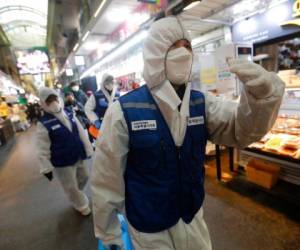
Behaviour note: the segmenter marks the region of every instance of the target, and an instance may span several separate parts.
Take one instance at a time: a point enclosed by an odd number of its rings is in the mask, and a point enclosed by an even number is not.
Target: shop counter
[[[290,156],[278,154],[279,153],[265,151],[260,149],[252,148],[247,148],[245,149],[240,151],[240,158],[246,158],[244,157],[253,158],[257,158],[269,161],[275,163],[279,165],[281,169],[280,171],[279,178],[288,182],[298,185],[300,185],[300,159],[297,159]],[[242,165],[244,164],[240,164],[238,165]]]

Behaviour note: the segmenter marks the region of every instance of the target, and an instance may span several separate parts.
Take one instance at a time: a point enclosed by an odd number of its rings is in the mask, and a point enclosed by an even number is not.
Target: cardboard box
[[[248,182],[249,181],[266,188],[271,189],[276,183],[277,182],[280,170],[280,166],[274,163],[267,161],[259,159],[252,159],[247,165],[246,174]]]

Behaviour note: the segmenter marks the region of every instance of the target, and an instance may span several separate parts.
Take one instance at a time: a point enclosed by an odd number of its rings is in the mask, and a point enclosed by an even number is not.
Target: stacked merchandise
[[[250,145],[249,148],[253,148],[283,156],[284,156],[296,159],[300,159],[300,117],[295,115],[280,115],[277,119],[275,124],[271,131],[258,142],[256,142]]]
[[[270,132],[266,135],[258,142],[253,143],[246,149],[240,151],[239,160],[239,166],[246,166],[253,159],[263,159],[269,162],[267,164],[272,164],[280,167],[279,178],[297,185],[300,185],[300,116],[294,115],[287,115],[285,114],[278,117],[275,124]]]
[[[288,87],[292,88],[296,88],[300,87],[300,76],[296,69],[291,69],[293,70],[283,70],[278,72],[278,76],[285,82],[287,88]]]
[[[282,70],[299,68],[300,64],[300,39],[298,38],[294,38],[296,39],[289,40],[279,44],[278,53],[279,51],[278,58],[279,70]]]

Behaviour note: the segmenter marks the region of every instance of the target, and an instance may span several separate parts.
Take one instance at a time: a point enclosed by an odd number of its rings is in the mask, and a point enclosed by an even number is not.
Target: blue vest
[[[51,144],[50,148],[51,154],[51,162],[54,167],[62,167],[71,166],[75,164],[78,160],[82,159],[86,159],[87,157],[84,147],[79,135],[78,129],[76,124],[72,113],[65,110],[66,114],[67,114],[72,126],[72,132],[67,128],[52,114],[46,113],[40,119],[40,121],[45,127],[48,131]]]
[[[103,120],[105,113],[108,107],[109,102],[104,94],[101,90],[99,90],[94,94],[96,105],[95,110],[94,110],[97,115],[99,118],[99,120]],[[116,92],[113,102],[114,101],[118,99],[120,95],[119,92]]]
[[[153,233],[162,231],[168,229],[177,223],[181,217],[185,223],[190,223],[202,205],[204,197],[204,166],[205,150],[207,138],[207,132],[205,122],[205,102],[203,93],[195,91],[191,91],[190,105],[190,116],[184,141],[181,147],[176,147],[169,128],[146,85],[123,96],[119,99],[129,131],[129,150],[125,175],[125,198],[126,214],[131,225],[139,231],[147,233]]]

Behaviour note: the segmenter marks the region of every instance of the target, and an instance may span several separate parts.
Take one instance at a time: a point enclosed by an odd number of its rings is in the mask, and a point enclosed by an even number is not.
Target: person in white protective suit
[[[106,111],[110,104],[114,101],[118,99],[120,95],[114,83],[114,77],[108,74],[104,74],[102,78],[101,85],[100,89],[94,94],[90,96],[86,104],[85,105],[85,111],[86,115],[92,124],[98,129],[100,129],[102,121]]]
[[[213,143],[242,148],[264,136],[272,126],[278,113],[285,87],[283,82],[274,73],[266,71],[262,67],[251,62],[235,60],[230,63],[230,70],[237,75],[244,85],[239,103],[221,100],[208,93],[192,90],[189,80],[192,64],[193,54],[190,37],[179,20],[175,17],[171,16],[154,22],[144,43],[144,70],[143,75],[146,85],[121,97],[108,110],[102,125],[102,133],[97,142],[92,177],[93,208],[95,235],[107,245],[123,245],[120,238],[121,232],[117,216],[118,212],[125,213],[135,249],[172,250],[189,250],[212,249],[208,228],[203,218],[204,180],[204,160],[206,140],[210,139]]]
[[[40,172],[51,182],[53,178],[53,171],[61,184],[69,200],[74,208],[84,216],[88,215],[92,212],[89,206],[89,201],[83,190],[87,183],[89,176],[89,172],[86,160],[90,158],[93,153],[93,149],[88,139],[86,132],[78,120],[73,113],[63,109],[63,105],[60,100],[57,92],[53,89],[42,86],[39,90],[39,97],[44,114],[40,119],[37,125],[36,138],[36,143],[40,168]]]

